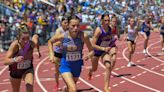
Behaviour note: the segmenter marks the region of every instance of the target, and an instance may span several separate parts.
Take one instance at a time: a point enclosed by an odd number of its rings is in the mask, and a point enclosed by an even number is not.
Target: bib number
[[[31,65],[31,61],[30,60],[26,60],[26,61],[21,62],[17,64],[17,69],[26,69],[30,67]]]
[[[100,46],[104,47],[108,47],[110,43],[110,41],[102,41],[100,45]]]
[[[81,53],[79,52],[68,52],[66,55],[66,61],[76,61],[81,59]]]

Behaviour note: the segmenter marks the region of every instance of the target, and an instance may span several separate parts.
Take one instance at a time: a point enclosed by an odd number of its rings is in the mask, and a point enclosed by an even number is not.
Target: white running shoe
[[[145,48],[143,51],[144,55],[145,54],[147,53]]]
[[[133,63],[132,62],[128,62],[127,67],[129,67],[133,66]]]
[[[163,53],[164,52],[164,48],[162,48]]]

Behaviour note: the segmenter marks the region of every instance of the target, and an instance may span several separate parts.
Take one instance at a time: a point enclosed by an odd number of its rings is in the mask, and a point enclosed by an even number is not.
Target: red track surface
[[[122,40],[117,42],[118,50],[117,57],[117,61],[114,69],[112,73],[110,86],[112,92],[164,92],[164,87],[163,89],[164,81],[164,54],[162,55],[158,55],[160,51],[159,34],[160,33],[152,33],[152,34],[149,41],[148,50],[151,57],[146,56],[142,53],[143,47],[143,38],[139,37],[137,44],[136,50],[132,60],[136,65],[137,66],[129,67],[131,68],[126,67],[127,63],[127,57],[126,57],[128,52],[127,50],[127,46],[126,42]],[[54,81],[54,64],[50,63],[47,56],[48,56],[48,50],[47,46],[42,46],[41,49],[42,56],[39,60],[34,54],[35,78],[34,87],[34,92],[55,92],[54,89],[55,82]],[[88,69],[91,65],[91,61],[85,61],[84,64],[83,70],[81,74],[80,79],[77,84],[79,92],[94,92],[98,91],[99,92],[103,91],[103,87],[104,67],[100,61],[99,64],[97,72],[95,72],[91,81],[87,81],[87,75]],[[11,84],[10,86],[8,67],[4,66],[2,62],[4,57],[6,53],[0,53],[0,92],[11,92]],[[25,92],[25,88],[23,80],[21,86],[21,91],[19,92]],[[64,84],[62,79],[60,79],[60,88],[64,88]],[[88,52],[85,50],[84,54]]]

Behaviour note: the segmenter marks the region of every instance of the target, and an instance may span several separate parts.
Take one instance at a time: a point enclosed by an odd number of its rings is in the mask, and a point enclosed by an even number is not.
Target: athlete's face
[[[161,22],[163,25],[164,23],[164,17],[162,17]]]
[[[111,23],[112,26],[116,26],[117,21],[116,18],[112,18]]]
[[[132,27],[134,24],[134,19],[130,19],[129,23]]]
[[[30,37],[29,33],[22,33],[19,40],[21,44],[27,44],[25,43],[29,42],[29,37]]]
[[[79,20],[77,19],[71,19],[70,21],[69,28],[71,32],[75,33],[79,32]]]
[[[104,26],[108,26],[110,21],[109,16],[105,16],[103,20],[102,21]]]
[[[65,31],[68,27],[68,20],[63,20],[62,22],[62,26]]]

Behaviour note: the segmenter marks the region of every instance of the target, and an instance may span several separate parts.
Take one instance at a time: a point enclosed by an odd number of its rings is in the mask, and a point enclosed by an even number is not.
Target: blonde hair
[[[17,31],[18,31],[17,39],[19,40],[21,36],[23,33],[27,33],[30,34],[30,33],[26,25],[20,25],[20,26]]]

